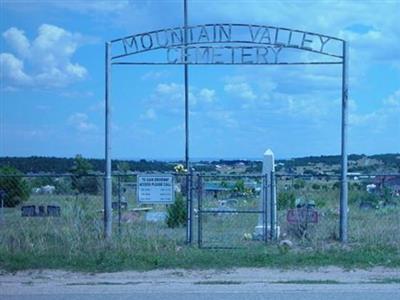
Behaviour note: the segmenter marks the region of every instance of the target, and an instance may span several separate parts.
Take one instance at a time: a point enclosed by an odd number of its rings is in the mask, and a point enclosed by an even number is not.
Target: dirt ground
[[[224,270],[185,270],[181,269],[167,270],[156,270],[143,272],[131,271],[111,273],[82,273],[53,270],[31,270],[12,273],[0,272],[0,295],[5,294],[37,293],[45,291],[49,293],[79,289],[83,290],[89,288],[111,287],[122,289],[132,286],[146,288],[166,286],[170,287],[175,286],[179,288],[201,285],[207,286],[214,285],[238,285],[249,287],[253,285],[279,285],[286,284],[290,289],[290,285],[311,285],[360,284],[370,285],[387,284],[395,285],[400,287],[400,269],[392,269],[377,267],[364,270],[359,269],[353,270],[346,270],[336,267],[323,267],[325,268],[283,270],[262,268],[243,268]]]

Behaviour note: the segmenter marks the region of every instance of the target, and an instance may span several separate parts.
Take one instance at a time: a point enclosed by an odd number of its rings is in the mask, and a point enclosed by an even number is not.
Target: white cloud
[[[118,12],[128,7],[129,1],[120,0],[116,1],[100,1],[52,1],[51,4],[63,8],[82,13],[87,13],[91,14],[98,13],[104,14]]]
[[[91,111],[98,112],[104,112],[105,110],[105,102],[106,101],[102,100],[94,104],[89,107],[90,112]]]
[[[173,82],[171,83],[160,83],[156,86],[155,91],[149,98],[151,104],[159,108],[165,109],[170,112],[177,113],[182,111],[184,103],[184,86]],[[206,88],[202,88],[200,89],[191,85],[189,88],[189,103],[191,107],[201,104],[209,104],[215,102],[216,98],[216,94],[215,90]]]
[[[156,92],[162,95],[165,95],[172,96],[172,98],[181,98],[183,91],[183,85],[181,85],[174,83],[159,83],[156,88]]]
[[[68,124],[77,130],[81,132],[86,132],[91,131],[97,129],[97,126],[89,121],[89,118],[87,114],[78,112],[71,115],[68,119]]]
[[[247,82],[243,81],[238,81],[240,82],[230,82],[225,84],[224,87],[224,91],[234,96],[241,98],[245,100],[255,100],[257,97],[252,88]]]
[[[399,89],[381,101],[382,104],[380,108],[370,112],[366,113],[360,113],[356,109],[349,114],[349,122],[351,127],[355,128],[355,127],[367,129],[374,132],[390,131],[400,140],[400,89]]]
[[[143,80],[158,80],[162,78],[167,76],[168,74],[168,72],[164,71],[148,71],[150,72],[146,72],[141,78]]]
[[[150,108],[148,109],[147,109],[145,113],[140,116],[140,119],[145,120],[153,120],[157,119],[157,115],[154,109]]]
[[[0,66],[1,70],[0,75],[0,80],[7,86],[12,82],[17,82],[21,84],[26,85],[31,84],[32,80],[30,76],[25,73],[24,69],[24,65],[23,61],[17,58],[13,54],[7,53],[0,53]]]
[[[215,90],[207,89],[208,88],[204,88],[200,90],[198,94],[198,98],[202,101],[204,101],[210,103],[215,101]]]
[[[11,27],[3,33],[3,36],[6,41],[21,57],[25,57],[29,55],[30,43],[28,39],[26,37],[24,31],[18,29],[14,27]]]
[[[383,101],[384,104],[387,108],[400,110],[400,89],[399,89],[396,91],[391,95]],[[399,119],[400,121],[400,117],[399,115]]]
[[[46,24],[42,24],[38,29],[38,36],[30,42],[23,31],[13,27],[7,30],[3,33],[3,37],[15,52],[17,56],[10,57],[9,55],[4,58],[9,67],[12,63],[14,69],[9,68],[4,68],[4,76],[7,81],[6,84],[12,86],[25,86],[29,83],[37,87],[63,87],[77,80],[82,80],[87,76],[87,72],[86,68],[71,60],[77,49],[83,43],[83,39],[80,34],[72,33],[64,29],[57,26]],[[14,76],[12,70],[19,69],[19,75]],[[22,70],[25,65],[27,70]],[[2,52],[3,56],[8,54]],[[32,78],[28,82],[27,78]]]
[[[234,115],[234,112],[227,110],[220,109],[218,110],[207,111],[207,116],[212,119],[212,120],[217,122],[225,127],[232,128],[237,128],[239,124]]]

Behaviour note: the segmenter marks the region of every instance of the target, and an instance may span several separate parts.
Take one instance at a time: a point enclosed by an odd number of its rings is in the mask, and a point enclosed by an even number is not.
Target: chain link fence
[[[60,253],[69,254],[73,252],[86,251],[96,248],[103,239],[103,228],[104,179],[103,175],[94,175],[76,176],[68,174],[62,175],[0,175],[0,196],[1,200],[0,217],[0,248],[9,252],[20,251],[28,253],[43,253],[54,252],[55,257]],[[173,205],[151,205],[137,203],[136,186],[137,175],[115,175],[112,180],[113,190],[112,200],[113,216],[113,241],[122,243],[127,247],[132,247],[132,252],[138,247],[152,247],[160,241],[168,241],[168,245],[174,247],[185,243],[186,198],[181,195],[185,193],[186,176],[175,175],[175,198],[181,206],[176,209]],[[172,223],[167,217],[174,214],[177,209],[178,213]]]
[[[157,240],[173,247],[183,246],[188,234],[186,207],[187,195],[192,195],[193,213],[191,217],[193,238],[201,248],[224,248],[251,247],[265,240],[266,230],[260,232],[257,228],[267,223],[262,193],[265,177],[258,175],[238,175],[174,174],[175,203],[168,205],[142,204],[137,202],[137,175],[113,175],[113,236],[123,241],[126,246],[139,244],[148,247],[157,247]],[[76,176],[67,174],[63,175],[0,175],[0,196],[1,200],[0,223],[0,246],[11,251],[54,251],[61,250],[76,251],[90,247],[94,240],[103,240],[103,175]],[[289,239],[295,246],[325,249],[339,240],[339,211],[340,177],[331,176],[276,175],[278,233],[280,240]],[[400,249],[400,174],[388,175],[349,175],[349,244],[367,246],[371,245],[388,246]],[[192,177],[191,185],[186,183]]]
[[[339,216],[340,178],[337,176],[277,175],[277,193],[278,217],[281,228],[281,239],[288,239],[298,246],[312,247],[316,249],[326,249],[339,240]],[[376,246],[383,247],[387,246],[400,248],[400,175],[358,175],[348,176],[349,181],[348,204],[349,244],[355,246]]]

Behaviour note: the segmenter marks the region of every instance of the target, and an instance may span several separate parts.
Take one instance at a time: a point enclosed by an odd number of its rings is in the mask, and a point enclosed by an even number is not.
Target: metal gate
[[[265,242],[276,238],[276,219],[273,207],[276,203],[275,198],[275,179],[269,180],[268,175],[212,175],[198,174],[196,180],[195,188],[197,196],[197,207],[194,214],[197,219],[197,239],[199,248],[211,248],[215,249],[228,248],[239,248],[252,246],[257,242],[261,241]],[[274,178],[272,173],[270,178]]]

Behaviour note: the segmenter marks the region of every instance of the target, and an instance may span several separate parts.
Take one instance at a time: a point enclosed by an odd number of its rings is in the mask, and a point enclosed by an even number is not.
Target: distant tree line
[[[323,155],[321,156],[310,156],[306,157],[296,158],[285,160],[279,160],[276,162],[282,162],[287,167],[293,167],[304,166],[310,163],[313,164],[322,163],[326,165],[337,165],[341,163],[341,155],[329,155],[325,156]],[[359,160],[366,157],[372,159],[380,160],[388,167],[398,168],[400,171],[400,153],[396,153],[392,154],[378,154],[374,155],[356,154],[352,154],[348,156],[348,161],[354,161]]]
[[[41,173],[59,174],[68,173],[74,168],[76,162],[76,158],[41,157],[37,156],[33,156],[29,157],[0,157],[0,166],[9,166],[14,168],[25,174],[34,173],[34,174]],[[142,159],[137,161],[131,160],[112,160],[112,170],[124,172],[131,171],[135,172],[154,171],[159,171],[163,172],[174,171],[175,162],[166,162],[154,160],[148,160]],[[91,165],[91,171],[95,173],[104,172],[104,167],[105,163],[104,159],[94,159],[90,158],[85,160]],[[196,166],[196,171],[210,171],[214,169],[212,166],[205,165]]]
[[[5,166],[9,166],[14,168],[25,174],[32,173],[46,173],[55,174],[68,173],[74,168],[75,158],[41,157],[35,155],[30,157],[0,157],[0,167]],[[129,171],[137,172],[152,171],[159,171],[164,172],[173,171],[176,164],[181,162],[169,162],[161,161],[140,159],[142,160],[112,160],[112,170],[125,173]],[[341,163],[341,155],[329,155],[327,156],[313,156],[289,159],[285,160],[277,160],[276,163],[283,163],[285,169],[312,164],[323,163],[326,165],[337,165]],[[243,163],[247,166],[247,172],[261,172],[262,166],[261,161],[239,160],[222,160],[209,162],[205,161],[193,164],[196,171],[206,172],[207,171],[214,171],[217,164],[232,165]],[[396,154],[380,154],[368,156],[361,154],[353,154],[349,155],[349,160],[358,160],[366,157],[382,161],[386,167],[392,168],[400,172],[400,153]],[[90,159],[84,159],[91,165],[91,172],[98,173],[104,173],[104,159]],[[360,168],[353,167],[348,171],[359,171]],[[278,165],[277,169],[278,171],[283,167]],[[364,166],[361,170],[365,171]]]

